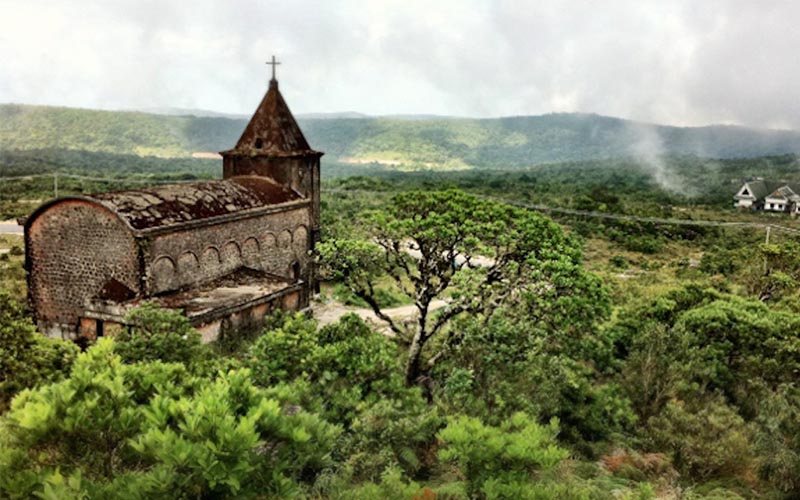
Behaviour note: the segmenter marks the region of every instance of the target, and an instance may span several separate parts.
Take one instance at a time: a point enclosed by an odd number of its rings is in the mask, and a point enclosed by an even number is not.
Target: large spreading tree
[[[407,384],[418,383],[460,337],[459,329],[451,327],[452,320],[465,313],[489,319],[495,311],[512,307],[528,321],[567,333],[582,328],[607,311],[607,295],[599,280],[582,268],[580,245],[551,220],[536,213],[453,190],[435,192],[409,192],[396,195],[384,209],[364,213],[359,219],[369,237],[358,239],[339,239],[323,242],[318,248],[323,274],[342,282],[369,305],[378,317],[387,323],[397,339],[409,348],[405,374]],[[417,310],[416,321],[410,323],[393,319],[379,304],[376,285],[385,276],[391,277],[397,289],[410,298]]]

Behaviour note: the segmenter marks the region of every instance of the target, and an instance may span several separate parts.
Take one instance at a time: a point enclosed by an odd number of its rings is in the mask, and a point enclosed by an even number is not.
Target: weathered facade
[[[126,313],[146,299],[183,311],[207,340],[260,321],[272,308],[299,309],[307,306],[309,297],[316,287],[316,274],[310,253],[319,236],[319,166],[322,153],[311,150],[279,92],[275,79],[234,149],[223,152],[224,180],[159,186],[144,189],[60,198],[46,203],[27,219],[25,229],[29,300],[39,329],[47,335],[66,338],[102,336],[123,325]]]

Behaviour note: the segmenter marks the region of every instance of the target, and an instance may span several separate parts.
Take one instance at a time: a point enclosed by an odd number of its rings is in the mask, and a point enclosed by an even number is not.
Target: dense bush
[[[504,498],[528,499],[551,498],[558,496],[551,494],[554,485],[541,485],[537,479],[544,472],[552,469],[569,456],[569,452],[557,445],[555,438],[558,431],[558,421],[553,419],[548,426],[542,426],[524,413],[516,413],[498,427],[485,426],[479,419],[468,417],[453,418],[438,435],[443,444],[438,456],[444,461],[455,465],[466,482],[466,492],[470,498],[500,499]]]
[[[744,478],[754,465],[754,455],[751,448],[752,438],[752,430],[736,412],[734,408],[728,406],[722,398],[700,397],[688,401],[672,400],[667,403],[662,411],[647,421],[647,431],[655,449],[669,453],[676,468],[692,479],[701,481],[716,478]]]
[[[412,474],[429,465],[425,457],[442,422],[435,409],[426,403],[418,388],[407,388],[402,377],[402,363],[397,346],[390,340],[372,331],[355,315],[346,315],[337,323],[318,329],[314,321],[299,314],[286,316],[277,328],[267,331],[251,346],[246,364],[252,370],[255,380],[259,385],[291,384],[296,402],[312,408],[327,419],[342,424],[347,431],[341,440],[337,456],[350,467],[355,478],[377,480],[387,466],[397,465]]]
[[[248,371],[229,372],[214,379],[192,377],[183,365],[158,362],[125,365],[114,351],[114,340],[104,339],[79,357],[66,380],[22,393],[2,421],[0,456],[0,492],[6,498],[31,498],[34,494],[57,498],[69,497],[112,498],[190,498],[274,496],[285,497],[301,492],[301,482],[309,480],[330,463],[330,453],[338,430],[304,411],[288,410],[252,385]]]
[[[202,360],[205,351],[200,335],[191,325],[185,315],[173,310],[163,309],[152,303],[145,303],[128,314],[125,321],[132,326],[124,328],[116,337],[115,351],[126,363],[161,361],[168,363],[182,363],[189,366]]]
[[[70,342],[47,338],[38,334],[22,307],[6,292],[0,290],[0,413],[5,410],[13,397],[24,389],[59,380],[68,372],[79,351],[76,345]]]
[[[598,382],[599,374],[596,367],[605,363],[610,346],[590,331],[546,330],[513,317],[495,316],[490,322],[464,321],[454,326],[463,330],[463,340],[452,349],[450,359],[435,374],[444,380],[439,393],[440,404],[450,412],[465,413],[496,425],[520,410],[546,421],[557,417],[561,422],[561,437],[588,454],[592,453],[589,443],[601,441],[630,427],[636,420],[626,396],[616,384]]]
[[[756,421],[758,428],[755,446],[760,458],[760,474],[787,496],[800,496],[800,389],[796,383],[782,385],[770,393],[763,399]]]

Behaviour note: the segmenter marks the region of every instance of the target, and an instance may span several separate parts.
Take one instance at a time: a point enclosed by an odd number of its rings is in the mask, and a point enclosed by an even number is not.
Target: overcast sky
[[[758,0],[550,0],[285,0],[0,0],[0,101],[113,109],[180,107],[250,114],[264,93],[268,76],[264,62],[274,53],[283,64],[277,68],[282,91],[294,113],[355,111],[371,114],[433,114],[485,117],[579,111],[678,125],[729,123],[764,127],[800,129],[800,1]]]

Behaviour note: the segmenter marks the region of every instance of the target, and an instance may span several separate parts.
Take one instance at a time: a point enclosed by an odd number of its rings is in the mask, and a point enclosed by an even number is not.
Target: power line
[[[539,211],[591,217],[615,220],[626,220],[649,223],[672,225],[702,226],[719,227],[745,227],[773,229],[793,233],[800,234],[800,230],[779,225],[755,222],[702,220],[649,217],[620,214],[612,214],[603,212],[579,210],[548,206],[539,204],[530,204],[513,200],[484,196],[480,196],[487,199]]]
[[[755,222],[702,220],[665,218],[620,214],[555,207],[542,204],[535,204],[485,195],[475,195],[481,198],[537,211],[614,220],[625,220],[637,222],[671,225],[700,226],[711,227],[732,227],[772,229],[796,234],[800,234],[800,230],[779,225]],[[96,177],[58,172],[44,174],[34,174],[22,176],[6,177],[0,177],[0,181],[14,180],[47,177],[53,177],[56,183],[58,176],[76,179],[103,182],[115,182],[153,184],[186,183],[197,182],[197,180],[166,180],[144,179],[125,179],[106,177]],[[342,194],[392,194],[386,191],[362,190],[325,189],[323,193]]]
[[[609,213],[556,207],[540,204],[535,204],[484,195],[475,195],[481,198],[537,211],[615,220],[625,220],[639,222],[669,225],[700,226],[713,227],[734,227],[768,229],[783,231],[800,235],[800,230],[780,225],[756,222],[726,221],[663,218]],[[325,189],[323,193],[343,194],[352,193],[391,194],[390,192],[365,190],[355,190]]]

